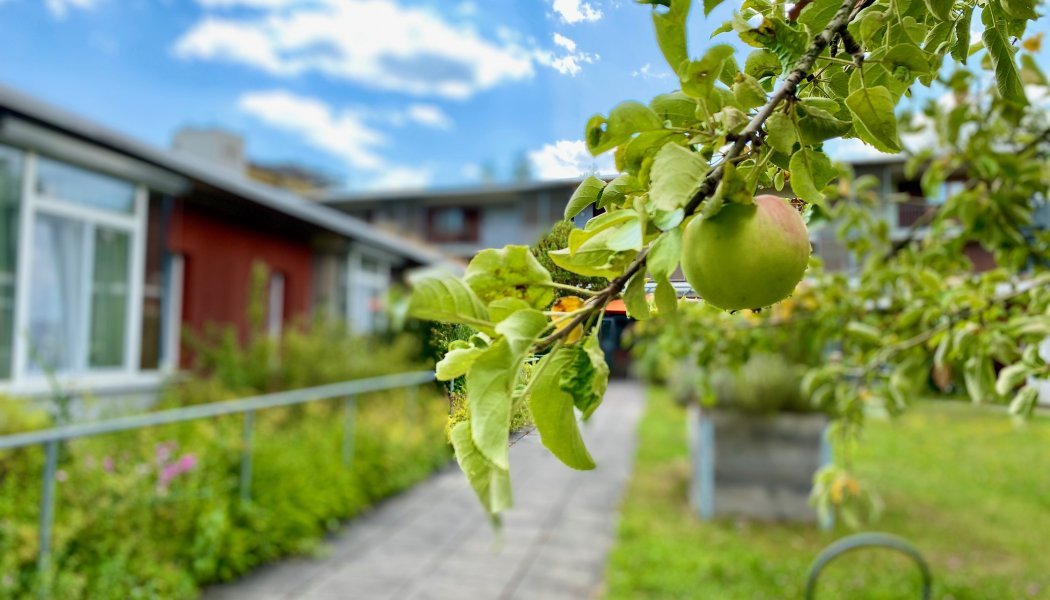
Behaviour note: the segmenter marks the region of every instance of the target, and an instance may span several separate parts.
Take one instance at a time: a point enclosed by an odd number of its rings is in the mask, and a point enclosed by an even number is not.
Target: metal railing
[[[345,466],[349,467],[353,458],[356,397],[362,394],[408,388],[410,393],[408,410],[415,412],[415,394],[419,386],[435,381],[434,372],[418,371],[362,379],[213,403],[197,405],[98,421],[72,424],[43,430],[0,436],[0,450],[13,449],[41,445],[45,446],[45,456],[39,524],[38,572],[43,573],[47,570],[51,551],[51,534],[54,517],[55,485],[60,443],[70,440],[234,414],[244,414],[239,487],[241,501],[250,501],[252,472],[252,448],[255,413],[260,410],[297,405],[344,397],[345,414],[342,456]]]

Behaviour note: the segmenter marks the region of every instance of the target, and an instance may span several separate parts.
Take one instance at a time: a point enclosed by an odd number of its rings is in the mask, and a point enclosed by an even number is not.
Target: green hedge
[[[314,550],[325,535],[378,501],[423,479],[451,459],[443,430],[449,407],[448,397],[436,386],[427,385],[414,397],[404,389],[358,397],[353,464],[347,469],[342,458],[344,407],[338,399],[256,413],[254,434],[251,502],[242,503],[239,493],[243,417],[237,415],[72,441],[62,447],[57,477],[52,566],[45,574],[36,569],[43,448],[0,451],[0,600],[31,597],[44,585],[55,599],[194,598],[203,584],[233,579],[266,562]],[[426,368],[418,336],[360,338],[329,324],[319,323],[287,331],[279,344],[260,334],[240,343],[231,333],[218,331],[197,341],[195,375],[167,389],[162,407],[212,402],[279,390],[302,388],[366,376]],[[47,426],[49,419],[24,414],[14,401],[0,399],[0,434]]]
[[[410,407],[405,391],[375,394],[359,399],[352,467],[342,465],[342,403],[325,401],[293,409],[274,409],[256,415],[252,502],[241,504],[239,494],[242,418],[235,416],[74,441],[64,448],[58,471],[52,571],[44,578],[54,598],[193,598],[201,584],[232,579],[265,562],[311,550],[325,534],[380,499],[414,484],[450,459],[442,431],[448,404],[443,395],[429,388],[418,395],[417,408]],[[34,448],[4,453],[0,465],[0,598],[23,598],[33,594],[41,579],[36,571],[37,530],[43,450]]]

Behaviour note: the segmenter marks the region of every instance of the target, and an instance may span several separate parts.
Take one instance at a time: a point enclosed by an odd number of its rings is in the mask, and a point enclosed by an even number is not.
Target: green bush
[[[767,414],[779,412],[793,412],[797,413],[816,412],[820,409],[813,405],[800,389],[805,368],[789,362],[779,355],[762,353],[753,355],[747,362],[734,369],[727,368],[714,372],[711,376],[713,399],[716,406],[753,414]]]
[[[0,600],[30,597],[46,586],[53,598],[79,599],[193,598],[203,584],[233,579],[266,562],[313,550],[325,534],[382,498],[409,487],[449,461],[451,455],[442,433],[449,407],[447,396],[435,385],[415,391],[400,390],[362,395],[357,400],[352,463],[343,465],[345,407],[339,399],[258,412],[254,426],[251,501],[241,502],[239,486],[243,417],[238,415],[75,440],[62,447],[57,475],[51,568],[43,574],[36,569],[43,451],[40,447],[0,452]],[[356,378],[428,368],[419,336],[361,337],[333,324],[316,322],[290,328],[276,341],[259,330],[242,341],[230,330],[214,330],[193,339],[194,373],[164,390],[162,406],[170,407],[214,402],[261,393],[314,386]],[[26,414],[20,404],[0,400],[0,434],[48,426],[47,416]]]
[[[414,402],[404,390],[373,394],[358,401],[353,460],[348,469],[342,461],[344,415],[341,401],[319,402],[292,409],[262,411],[256,416],[250,503],[239,501],[242,417],[233,416],[73,441],[66,448],[57,473],[52,568],[44,577],[36,572],[37,525],[43,452],[39,447],[23,450],[15,468],[7,468],[0,476],[0,599],[25,598],[44,583],[56,599],[193,598],[202,584],[236,578],[264,562],[313,550],[325,534],[380,499],[410,486],[450,459],[442,434],[447,407],[443,395],[428,387]]]

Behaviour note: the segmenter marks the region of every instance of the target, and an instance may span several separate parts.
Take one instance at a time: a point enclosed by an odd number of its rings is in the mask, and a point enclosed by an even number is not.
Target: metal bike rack
[[[820,552],[809,569],[805,592],[805,600],[814,600],[818,579],[826,566],[835,559],[851,551],[864,548],[885,548],[897,551],[911,558],[918,567],[922,578],[922,600],[930,600],[932,592],[932,575],[926,560],[914,546],[902,538],[890,534],[874,532],[868,532],[848,536],[835,542]]]

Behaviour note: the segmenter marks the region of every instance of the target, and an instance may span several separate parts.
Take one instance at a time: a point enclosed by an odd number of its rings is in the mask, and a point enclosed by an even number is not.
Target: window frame
[[[10,382],[20,386],[31,385],[47,378],[45,374],[34,372],[31,367],[30,345],[27,337],[31,308],[31,274],[34,263],[34,227],[39,215],[71,219],[84,225],[84,240],[90,239],[93,249],[95,232],[98,227],[113,229],[129,235],[128,289],[124,328],[124,354],[120,367],[90,367],[87,348],[90,335],[90,320],[82,317],[90,314],[92,295],[89,288],[82,294],[78,308],[82,316],[79,324],[82,334],[75,352],[73,369],[56,373],[59,377],[131,376],[140,372],[142,300],[144,284],[148,191],[143,183],[128,181],[135,189],[133,211],[127,215],[38,193],[36,189],[37,162],[40,155],[35,151],[23,149],[24,154],[16,281],[14,327],[15,334],[13,354],[14,358]],[[47,158],[93,172],[104,173],[60,158]],[[93,270],[81,275],[90,285]]]
[[[388,325],[385,318],[377,320],[367,304],[371,296],[370,292],[378,290],[382,293],[389,293],[393,269],[397,259],[392,255],[364,245],[354,244],[349,251],[347,260],[346,311],[345,319],[352,332],[359,334],[368,334],[380,331]],[[377,270],[366,270],[362,267],[365,256],[377,263]],[[366,305],[361,306],[362,300]]]

